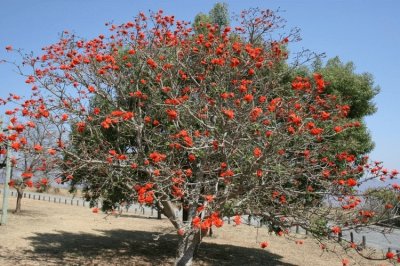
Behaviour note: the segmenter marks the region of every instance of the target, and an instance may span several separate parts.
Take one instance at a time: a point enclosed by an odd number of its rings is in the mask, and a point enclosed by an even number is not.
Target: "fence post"
[[[33,199],[35,200],[35,195],[33,195]]]
[[[31,198],[31,194],[28,194],[28,198],[30,199]]]
[[[39,194],[38,196],[38,200],[40,201],[40,197],[41,198]]]
[[[26,193],[22,194],[24,195],[24,198],[26,198]]]
[[[354,237],[353,232],[350,232],[350,242],[353,243],[354,243]]]
[[[67,199],[65,199],[65,204],[67,204]]]
[[[366,248],[366,236],[362,236],[362,247],[365,248]]]
[[[342,240],[342,232],[339,232],[338,235],[338,242],[340,243]]]

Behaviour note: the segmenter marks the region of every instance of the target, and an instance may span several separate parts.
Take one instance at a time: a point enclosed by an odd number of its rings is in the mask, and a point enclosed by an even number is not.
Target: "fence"
[[[74,198],[58,195],[46,194],[42,193],[30,192],[23,192],[23,198],[27,198],[32,200],[36,200],[49,202],[73,206],[90,207],[90,202],[80,198]],[[162,216],[158,211],[153,208],[147,207],[138,204],[134,204],[129,206],[120,206],[117,211],[121,212],[125,210],[125,213],[133,213],[139,215],[150,217],[155,217],[161,220]],[[17,197],[17,193],[14,189],[9,192],[11,197]],[[101,207],[101,203],[96,206],[97,207]],[[4,192],[0,189],[0,194]]]
[[[335,236],[331,236],[337,238],[338,242],[346,241],[350,243],[355,243],[359,249],[366,248],[367,246],[379,249],[396,250],[396,253],[399,254],[398,246],[400,242],[400,229],[392,233],[394,245],[392,243],[388,243],[387,236],[382,236],[377,233],[375,235],[371,232],[366,232],[362,234],[351,232],[345,234],[344,236],[342,232]],[[55,195],[32,192],[23,192],[23,198],[28,198],[28,199],[45,201],[60,204],[85,207],[90,207],[90,203],[84,199],[67,197],[59,195]],[[117,210],[121,213],[128,213],[160,219],[164,218],[155,208],[146,207],[138,204],[134,204],[129,206],[120,206]],[[262,225],[261,220],[254,216],[243,215],[241,218],[249,225],[257,227],[261,227]],[[297,234],[303,234],[307,235],[310,233],[298,226],[295,226],[290,229]],[[13,190],[9,192],[12,197],[17,197],[17,192]],[[228,222],[228,225],[231,221],[231,217],[225,217],[224,220]],[[177,211],[176,214],[178,216],[182,215],[182,211]],[[367,235],[371,242],[367,244]],[[0,189],[0,194],[4,192]],[[101,207],[100,203],[97,207]]]

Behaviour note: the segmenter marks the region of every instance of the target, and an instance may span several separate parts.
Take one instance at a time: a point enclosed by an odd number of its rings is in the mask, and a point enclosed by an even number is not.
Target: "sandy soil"
[[[0,265],[169,265],[173,263],[178,236],[166,219],[161,220],[128,214],[117,217],[93,213],[88,208],[64,205],[27,199],[23,199],[23,212],[18,215],[10,213],[7,225],[0,226]],[[213,237],[205,237],[200,249],[198,257],[195,261],[195,265],[317,265],[325,266],[330,265],[342,265],[342,257],[350,258],[350,265],[392,265],[387,262],[375,262],[363,260],[353,254],[345,254],[341,251],[335,253],[323,252],[319,246],[310,239],[305,239],[303,244],[297,244],[284,238],[268,234],[264,228],[258,230],[251,226],[244,225],[236,226],[226,224],[221,228],[215,229]],[[260,241],[267,241],[271,244],[265,249],[260,249]],[[15,204],[15,198],[11,198],[10,203],[10,212]]]

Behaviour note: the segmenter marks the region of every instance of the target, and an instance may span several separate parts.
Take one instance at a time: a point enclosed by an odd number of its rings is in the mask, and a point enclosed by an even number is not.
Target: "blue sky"
[[[288,28],[296,26],[301,28],[302,41],[295,48],[303,47],[319,53],[325,52],[328,58],[338,55],[344,61],[354,61],[357,72],[371,72],[376,82],[381,88],[381,93],[374,99],[379,111],[365,120],[377,145],[370,158],[384,161],[387,168],[400,168],[400,142],[397,135],[400,130],[400,121],[398,114],[400,103],[400,14],[400,1],[396,0],[350,0],[336,1],[326,0],[248,1],[225,1],[233,13],[251,7],[255,7],[284,10],[281,15],[288,20]],[[192,20],[198,12],[207,13],[216,2],[207,0],[197,1],[135,1],[121,0],[117,1],[107,0],[42,0],[38,1],[24,0],[14,0],[12,1],[3,1],[0,11],[0,59],[19,60],[14,55],[6,52],[4,46],[11,45],[15,48],[22,48],[27,52],[40,53],[40,48],[56,41],[60,32],[64,30],[70,30],[83,37],[88,38],[94,37],[106,31],[104,23],[110,21],[121,23],[130,20],[139,11],[143,11],[163,9],[167,14],[173,14],[179,19]],[[4,97],[10,92],[22,94],[27,90],[22,78],[15,73],[10,65],[0,64],[0,97]]]

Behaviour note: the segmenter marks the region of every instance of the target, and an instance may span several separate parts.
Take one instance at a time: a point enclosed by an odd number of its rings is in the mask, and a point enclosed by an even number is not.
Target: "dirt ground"
[[[18,215],[10,213],[15,204],[15,198],[11,198],[10,203],[8,224],[0,226],[0,265],[156,265],[169,265],[173,263],[178,237],[167,219],[159,220],[131,214],[124,214],[119,217],[105,215],[101,213],[95,214],[88,208],[64,205],[28,199],[23,199],[22,206],[24,211]],[[245,225],[235,226],[226,224],[221,228],[215,229],[213,237],[205,237],[200,249],[198,257],[195,261],[195,265],[314,265],[342,265],[342,257],[350,259],[350,265],[392,265],[387,262],[376,262],[363,260],[354,254],[345,254],[341,251],[334,253],[322,251],[319,246],[310,239],[305,239],[303,244],[297,244],[282,237],[268,234],[265,228],[258,229]],[[260,241],[269,241],[269,246],[265,249],[260,248]]]

